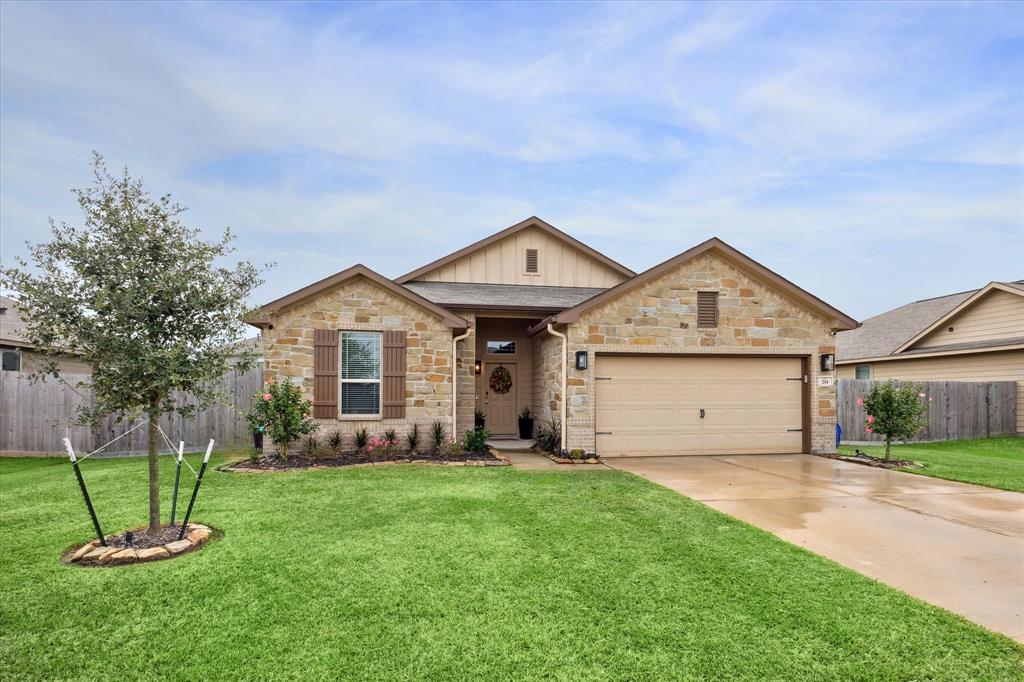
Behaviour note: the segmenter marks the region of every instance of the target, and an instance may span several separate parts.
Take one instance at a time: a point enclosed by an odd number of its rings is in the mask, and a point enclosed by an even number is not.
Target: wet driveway
[[[756,455],[744,456],[615,458],[604,460],[608,466],[635,473],[928,602],[947,609],[1020,641],[1024,641],[1024,494],[874,468],[808,455]]]

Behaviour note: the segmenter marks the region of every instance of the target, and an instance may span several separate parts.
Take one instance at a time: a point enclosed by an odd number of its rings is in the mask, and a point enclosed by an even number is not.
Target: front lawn
[[[986,439],[892,445],[891,458],[911,460],[925,464],[924,468],[903,469],[908,472],[1014,491],[1024,492],[1024,438],[1008,437]],[[862,446],[842,445],[838,452],[853,455],[855,448],[877,457],[884,457],[884,446]]]
[[[1001,637],[635,476],[607,470],[530,473],[506,468],[449,468],[406,466],[250,474],[208,472],[194,518],[223,530],[225,537],[179,559],[117,568],[78,568],[57,563],[61,550],[89,538],[89,523],[69,465],[58,459],[0,459],[0,679],[464,679],[989,679],[1021,679],[1024,649]],[[86,460],[83,469],[108,533],[137,523],[146,517],[145,460]],[[165,484],[173,476],[169,459],[162,470]]]

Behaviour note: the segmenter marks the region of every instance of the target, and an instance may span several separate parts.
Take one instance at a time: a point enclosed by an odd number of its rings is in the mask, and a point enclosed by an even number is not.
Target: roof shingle
[[[555,309],[559,310],[569,308],[604,291],[604,289],[598,288],[520,285],[413,281],[402,285],[415,293],[440,306],[468,306],[493,307],[491,306]]]

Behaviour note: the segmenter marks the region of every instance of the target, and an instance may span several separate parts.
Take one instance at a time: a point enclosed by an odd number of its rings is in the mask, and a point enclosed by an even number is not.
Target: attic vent
[[[697,326],[700,328],[710,328],[717,327],[718,319],[718,292],[711,292],[699,291],[697,294]]]
[[[528,273],[538,273],[539,271],[538,250],[528,248],[526,251],[526,264],[525,271]]]

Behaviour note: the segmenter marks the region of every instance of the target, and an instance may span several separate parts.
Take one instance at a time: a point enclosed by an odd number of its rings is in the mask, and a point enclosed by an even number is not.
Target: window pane
[[[380,379],[380,358],[381,336],[379,332],[342,332],[342,379]]]
[[[516,354],[516,343],[513,341],[487,341],[487,354]]]
[[[2,355],[2,371],[20,371],[21,361],[20,353],[13,351],[5,351]]]
[[[342,415],[374,415],[379,414],[380,404],[379,389],[381,384],[375,383],[371,384],[361,383],[342,383]]]
[[[871,379],[870,365],[866,364],[855,365],[855,379]]]

